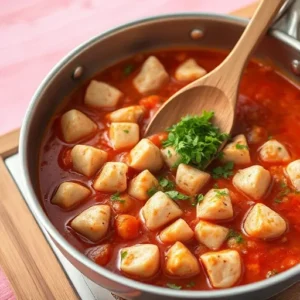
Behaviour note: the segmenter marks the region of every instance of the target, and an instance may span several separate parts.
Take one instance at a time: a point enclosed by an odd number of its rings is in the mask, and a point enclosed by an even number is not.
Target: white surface
[[[40,223],[39,224],[46,238],[60,262],[63,268],[70,280],[73,284],[77,292],[81,299],[86,300],[111,300],[115,298],[108,291],[94,283],[77,270],[62,254],[50,238],[47,232],[43,228]],[[18,153],[5,160],[5,164],[12,175],[21,192],[24,188],[24,184],[22,180],[20,166],[19,157]]]

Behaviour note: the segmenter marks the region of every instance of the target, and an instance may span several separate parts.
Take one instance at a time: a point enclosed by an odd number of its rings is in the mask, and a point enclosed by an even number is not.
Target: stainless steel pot
[[[170,299],[258,299],[265,299],[288,287],[300,279],[300,265],[270,279],[256,283],[224,290],[200,291],[189,291],[173,290],[149,285],[132,280],[113,273],[93,263],[66,241],[50,222],[42,208],[39,201],[38,160],[41,141],[48,122],[60,104],[65,95],[69,94],[72,90],[90,78],[97,72],[121,60],[141,52],[175,47],[231,49],[238,39],[247,23],[245,19],[222,15],[202,14],[182,14],[178,15],[159,16],[138,21],[119,27],[91,39],[74,50],[58,63],[44,80],[34,95],[26,114],[21,131],[20,148],[22,167],[26,189],[26,197],[33,215],[38,219],[64,254],[82,273],[101,286],[126,299],[142,299],[147,300]],[[261,43],[255,54],[259,58],[271,63],[298,85],[300,82],[300,42],[297,41],[298,37],[299,2],[294,2],[288,10],[287,6],[293,1],[289,1],[285,7],[287,11]]]

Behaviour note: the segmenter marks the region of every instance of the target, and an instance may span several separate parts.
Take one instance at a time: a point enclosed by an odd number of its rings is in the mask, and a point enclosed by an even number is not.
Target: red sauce
[[[281,272],[299,263],[300,259],[300,195],[289,193],[279,204],[275,200],[282,189],[280,181],[284,179],[284,164],[270,164],[260,161],[257,150],[271,135],[287,146],[293,160],[300,158],[300,145],[298,141],[300,129],[300,91],[270,67],[251,60],[244,74],[240,88],[240,93],[237,106],[237,118],[234,133],[243,133],[247,135],[254,126],[260,126],[261,143],[249,144],[252,164],[260,164],[271,172],[273,181],[266,197],[258,202],[262,202],[281,215],[288,223],[288,231],[281,237],[273,241],[262,241],[253,239],[243,234],[244,242],[231,247],[238,250],[242,257],[244,268],[243,275],[237,286],[265,279],[269,271]],[[203,269],[195,278],[184,279],[172,278],[164,273],[164,252],[170,247],[159,242],[157,238],[158,232],[149,232],[141,222],[138,237],[127,241],[121,239],[116,233],[114,224],[117,214],[113,212],[112,223],[107,236],[98,243],[92,243],[75,233],[69,226],[69,222],[85,209],[97,203],[112,205],[109,194],[98,192],[92,188],[92,180],[73,171],[70,150],[74,145],[65,143],[61,138],[59,122],[61,114],[74,107],[84,113],[98,124],[99,130],[93,137],[79,142],[84,144],[96,146],[108,152],[110,161],[122,160],[126,151],[115,151],[109,145],[107,135],[108,122],[105,118],[107,111],[88,108],[82,103],[87,83],[69,96],[65,106],[54,117],[46,132],[40,155],[40,183],[42,204],[52,223],[71,244],[84,254],[93,253],[93,246],[104,245],[98,252],[105,253],[109,251],[109,256],[99,260],[106,263],[106,268],[120,274],[118,267],[119,249],[131,245],[148,242],[157,244],[161,253],[161,269],[157,275],[146,282],[164,287],[168,283],[175,283],[185,289],[206,290],[211,288]],[[106,82],[118,88],[126,95],[116,109],[135,104],[142,104],[148,112],[140,125],[142,133],[150,118],[165,100],[185,84],[172,78],[157,94],[149,97],[142,97],[133,87],[132,82],[144,60],[149,56],[141,54],[129,60],[113,66],[96,76],[95,79]],[[226,54],[210,50],[184,51],[162,51],[154,54],[165,67],[169,74],[173,75],[177,66],[187,58],[195,58],[199,65],[209,71],[213,69],[225,58]],[[93,193],[86,201],[74,209],[64,210],[50,202],[51,198],[60,184],[68,180],[80,182],[90,187]],[[220,188],[227,187],[230,191],[235,217],[230,221],[220,222],[225,226],[241,232],[244,215],[255,202],[235,189],[230,179],[210,180],[201,193],[206,193],[216,182]],[[184,211],[183,217],[193,229],[196,224],[195,207],[184,201],[176,201]],[[194,240],[184,244],[197,256],[209,250]],[[143,201],[134,200],[134,204],[129,214],[138,217],[140,208],[144,205]],[[165,135],[157,135],[151,140],[158,146]],[[127,65],[133,65],[133,72],[126,76],[123,71]],[[175,175],[164,168],[159,175],[166,174],[173,180]],[[138,173],[130,168],[128,180]],[[194,287],[185,287],[192,281],[196,282]],[[230,248],[225,241],[223,249]]]

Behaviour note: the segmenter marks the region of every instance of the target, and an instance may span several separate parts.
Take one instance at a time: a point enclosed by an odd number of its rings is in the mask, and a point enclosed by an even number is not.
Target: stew
[[[300,129],[300,91],[270,66],[252,60],[245,70],[241,84],[235,128],[231,137],[224,136],[212,124],[214,112],[203,112],[202,116],[183,118],[181,122],[168,130],[145,139],[143,134],[149,121],[161,105],[175,92],[188,83],[212,70],[226,57],[226,53],[210,50],[190,50],[180,49],[141,54],[108,68],[67,97],[64,107],[54,116],[47,129],[41,149],[39,175],[42,203],[49,218],[64,237],[75,247],[96,263],[112,271],[137,280],[173,289],[204,290],[215,288],[226,288],[258,281],[271,277],[298,264],[300,260],[300,145],[297,140]],[[206,155],[213,155],[217,159],[204,170]],[[221,153],[216,153],[220,143],[228,139]]]

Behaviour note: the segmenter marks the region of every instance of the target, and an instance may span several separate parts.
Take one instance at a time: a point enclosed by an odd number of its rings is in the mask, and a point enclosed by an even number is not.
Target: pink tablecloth
[[[109,28],[134,19],[156,14],[181,12],[186,11],[207,11],[225,13],[253,2],[253,0],[155,0],[148,1],[130,0],[113,0],[107,1],[99,0],[29,0],[7,1],[0,2],[0,128],[0,135],[20,126],[27,106],[33,93],[42,79],[56,62],[75,46],[89,38]]]
[[[14,300],[16,299],[13,291],[5,275],[1,269],[0,267],[0,299],[3,300]]]

